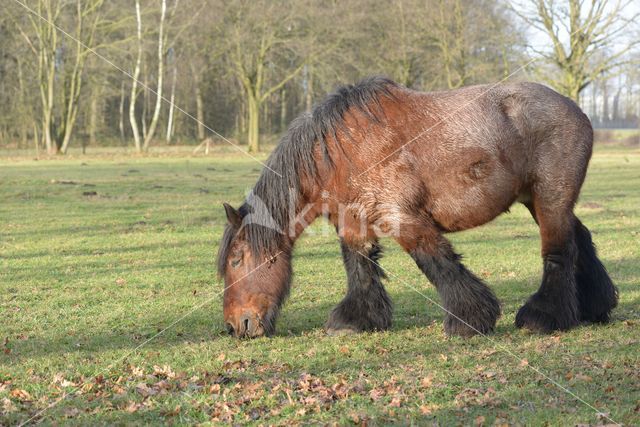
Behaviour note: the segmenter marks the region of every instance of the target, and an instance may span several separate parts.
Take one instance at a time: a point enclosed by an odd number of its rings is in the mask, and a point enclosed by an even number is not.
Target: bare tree
[[[289,81],[301,72],[311,57],[311,53],[301,57],[296,49],[305,31],[298,17],[294,15],[295,9],[279,2],[265,1],[258,6],[253,2],[251,8],[246,7],[247,3],[239,2],[229,11],[231,48],[229,58],[234,72],[243,90],[248,113],[248,151],[257,152],[260,148],[260,115],[262,106],[266,99],[278,91]],[[280,68],[278,74],[275,67],[282,66],[283,62],[287,68]]]
[[[73,64],[65,74],[64,97],[64,113],[56,137],[57,149],[62,153],[66,153],[69,145],[78,114],[79,104],[79,99],[83,82],[83,74],[87,57],[91,53],[97,27],[100,20],[100,10],[105,0],[96,0],[86,1],[76,0],[75,33],[75,54],[73,60]]]
[[[129,108],[129,119],[133,135],[135,147],[137,152],[142,152],[142,143],[136,116],[135,109],[138,92],[138,88],[137,88],[140,75],[143,48],[142,27],[142,20],[139,0],[135,0],[136,25],[137,43],[137,53],[132,80]]]
[[[161,5],[161,11],[159,23],[158,39],[157,62],[158,66],[157,71],[158,75],[157,79],[156,100],[154,110],[150,124],[145,136],[143,148],[146,152],[148,149],[151,141],[155,135],[155,131],[160,115],[163,99],[164,64],[165,48],[165,37],[164,28],[166,13],[166,0],[162,0]],[[177,0],[175,4],[177,7]]]
[[[550,43],[550,49],[542,50],[532,46],[532,50],[540,55],[553,65],[550,73],[543,68],[539,70],[545,79],[560,92],[579,102],[581,92],[591,83],[600,77],[611,74],[629,62],[628,54],[640,43],[638,38],[625,38],[626,33],[635,25],[640,13],[632,13],[631,6],[634,0],[525,0],[515,3],[514,11],[528,23],[545,35]]]
[[[438,0],[438,8],[434,22],[434,43],[438,48],[441,54],[445,80],[449,89],[459,88],[467,83],[471,77],[468,62],[468,54],[466,42],[467,35],[465,30],[467,26],[466,18],[463,9],[461,0],[448,1],[444,0]]]
[[[163,102],[165,102],[164,91],[165,60],[168,44],[166,27],[167,15],[167,0],[161,0],[160,7],[160,15],[158,19],[157,47],[155,60],[157,74],[155,91],[150,90],[148,82],[150,71],[144,55],[144,35],[142,21],[142,13],[139,0],[135,1],[136,17],[137,53],[135,61],[132,86],[130,98],[129,115],[135,146],[138,152],[147,151],[154,137],[160,118]],[[142,134],[140,132],[135,111],[137,102],[138,83],[142,71],[143,76],[141,85],[144,91],[143,109],[141,114]],[[147,122],[147,110],[150,106],[150,99],[149,92],[154,92],[155,98],[151,120]],[[169,17],[173,17],[178,7],[179,0],[175,0]]]
[[[29,14],[30,29],[18,24],[19,31],[37,59],[38,77],[41,106],[41,123],[42,133],[48,153],[65,153],[69,145],[78,114],[79,102],[86,59],[92,49],[97,28],[100,22],[100,11],[104,0],[76,1],[70,4],[54,0],[38,0],[35,10],[37,15]],[[62,18],[65,8],[73,6],[74,12],[66,14],[71,16],[74,29],[71,31],[73,50],[63,50],[58,28],[63,25]],[[55,113],[57,92],[61,94],[62,113],[57,121]]]
[[[17,20],[17,27],[30,49],[37,58],[37,77],[41,106],[41,125],[42,135],[48,154],[54,154],[57,150],[52,133],[54,102],[54,89],[56,70],[56,54],[58,46],[58,32],[54,25],[58,22],[62,7],[60,2],[49,0],[39,0],[35,8],[36,13],[40,16],[27,15],[32,28],[26,28]]]
[[[166,140],[167,144],[171,143],[172,138],[174,133],[175,126],[174,119],[175,103],[175,99],[177,79],[177,66],[175,58],[173,58],[172,69],[172,78],[170,99],[169,106],[169,113],[167,121]]]

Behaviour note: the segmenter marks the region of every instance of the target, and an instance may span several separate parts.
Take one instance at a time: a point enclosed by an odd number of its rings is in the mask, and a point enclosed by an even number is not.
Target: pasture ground
[[[0,424],[11,425],[32,419],[46,424],[241,423],[269,424],[308,423],[396,423],[569,425],[612,423],[640,425],[640,149],[605,147],[595,153],[576,214],[592,231],[602,258],[620,291],[620,302],[610,325],[590,325],[549,336],[530,334],[513,327],[516,310],[538,286],[541,274],[537,228],[521,205],[486,226],[449,236],[469,267],[492,286],[504,306],[495,334],[466,340],[443,336],[441,310],[411,288],[438,302],[437,293],[398,246],[388,240],[382,264],[391,278],[386,284],[395,304],[395,322],[391,331],[343,337],[325,337],[323,325],[331,308],[341,300],[346,285],[336,236],[323,234],[320,220],[296,245],[294,287],[278,323],[276,337],[238,341],[225,335],[221,315],[221,284],[216,275],[214,260],[224,221],[223,200],[237,205],[258,177],[260,166],[245,155],[228,153],[206,158],[181,156],[142,158],[111,155],[46,160],[0,159]]]

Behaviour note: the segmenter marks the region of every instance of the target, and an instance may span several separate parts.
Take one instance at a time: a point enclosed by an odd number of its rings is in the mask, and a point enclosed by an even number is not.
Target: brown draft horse
[[[292,248],[297,237],[316,217],[324,215],[337,227],[348,280],[347,295],[331,313],[325,328],[331,333],[389,329],[393,306],[382,284],[384,274],[378,263],[381,253],[379,236],[391,236],[407,251],[440,294],[446,312],[445,332],[465,336],[493,331],[501,306],[491,290],[463,265],[444,234],[478,226],[493,220],[517,201],[526,205],[540,229],[543,266],[542,285],[517,312],[516,326],[542,332],[570,329],[581,321],[606,322],[617,303],[617,291],[596,254],[590,233],[573,212],[592,151],[593,132],[590,122],[574,102],[544,86],[532,82],[469,87],[458,90],[429,93],[413,91],[378,76],[337,90],[309,113],[296,118],[268,160],[267,166],[244,204],[237,210],[225,203],[228,223],[219,249],[218,270],[225,280],[224,319],[229,332],[240,338],[274,333],[276,316],[290,288]]]

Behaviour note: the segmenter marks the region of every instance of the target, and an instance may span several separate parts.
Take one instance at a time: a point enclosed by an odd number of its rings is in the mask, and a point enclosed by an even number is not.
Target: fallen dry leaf
[[[166,416],[176,416],[180,414],[181,410],[181,406],[179,405],[177,405],[173,410],[162,413]]]
[[[433,376],[433,375],[434,374],[430,373],[425,377],[423,377],[420,381],[420,386],[424,388],[428,388],[432,386]]]
[[[429,405],[422,405],[419,407],[421,414],[426,415],[430,415],[432,412],[432,407]]]
[[[142,377],[144,374],[144,372],[142,368],[131,365],[130,368],[131,373],[135,376],[138,377]]]
[[[154,366],[153,369],[154,369],[153,374],[154,375],[161,378],[167,378],[171,379],[176,377],[176,375],[168,365],[165,365],[161,367],[159,366]]]
[[[369,396],[373,401],[377,401],[378,400],[385,395],[385,391],[380,388],[374,388],[369,392]]]
[[[389,405],[389,406],[394,407],[400,407],[402,402],[401,398],[397,397],[394,397],[391,401]]]
[[[157,391],[154,389],[149,387],[147,384],[143,383],[139,383],[135,388],[138,393],[144,397],[152,396],[153,395],[157,394]]]
[[[592,381],[592,377],[589,376],[584,374],[578,373],[575,376],[576,379],[579,380],[587,382],[591,382]]]
[[[139,410],[142,406],[142,405],[135,402],[130,402],[125,408],[124,410],[129,413],[133,413]]]
[[[20,389],[15,389],[10,392],[11,396],[21,401],[28,401],[32,400],[32,398],[28,392],[24,390]]]
[[[488,379],[493,378],[496,374],[496,372],[492,371],[485,371],[484,373],[483,371],[483,376]]]

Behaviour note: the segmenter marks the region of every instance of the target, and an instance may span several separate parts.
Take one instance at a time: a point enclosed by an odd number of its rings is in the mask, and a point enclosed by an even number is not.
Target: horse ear
[[[238,228],[240,227],[242,220],[241,216],[240,216],[239,212],[230,205],[227,203],[223,203],[223,204],[228,222],[235,227]]]

